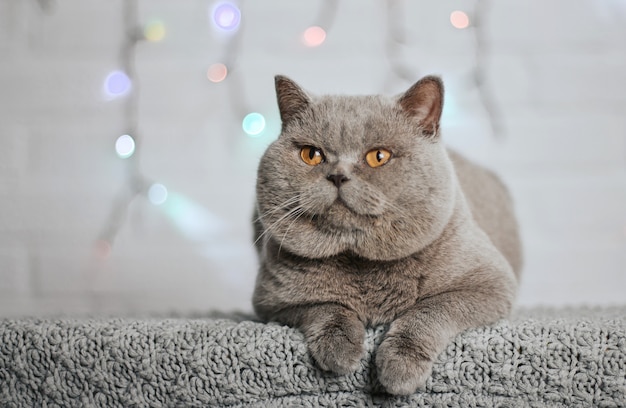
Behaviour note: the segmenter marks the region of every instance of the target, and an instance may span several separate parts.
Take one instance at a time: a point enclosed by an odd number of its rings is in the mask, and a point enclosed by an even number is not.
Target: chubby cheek
[[[307,212],[317,214],[325,212],[334,202],[337,198],[337,189],[327,181],[321,179],[321,176],[320,179],[313,181],[308,181],[301,186],[300,199],[300,206]]]
[[[401,196],[408,186],[411,184],[409,179],[406,174],[409,170],[405,164],[401,162],[395,161],[375,169],[368,169],[368,183],[377,189],[388,199],[392,201]]]

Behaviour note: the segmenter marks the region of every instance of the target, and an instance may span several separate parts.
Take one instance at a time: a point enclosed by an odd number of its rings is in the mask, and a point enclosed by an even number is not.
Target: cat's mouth
[[[349,204],[344,200],[340,194],[339,194],[336,199],[331,206],[339,206],[343,207],[353,214],[355,215],[359,215],[355,210],[351,208]]]
[[[379,217],[378,215],[362,214],[354,209],[339,196],[322,214],[317,214],[312,218],[321,229],[331,229],[335,231],[339,230],[353,232],[362,232],[367,228],[373,225]]]
[[[339,195],[338,195],[335,201],[331,205],[327,211],[329,213],[343,218],[346,217],[350,217],[351,219],[355,217],[364,216],[351,207],[349,203]]]

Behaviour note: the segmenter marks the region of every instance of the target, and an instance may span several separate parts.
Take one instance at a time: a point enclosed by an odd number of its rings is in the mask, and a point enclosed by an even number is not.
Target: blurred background
[[[441,74],[447,87],[442,129],[446,143],[501,174],[515,197],[527,255],[519,297],[519,305],[606,305],[626,302],[626,2],[621,0],[475,1],[328,0],[302,1],[281,0],[217,2],[210,0],[0,0],[0,316],[173,313],[249,310],[257,263],[250,226],[257,163],[266,146],[278,136],[280,125],[273,87],[274,74],[286,74],[314,93],[399,94],[425,74]]]

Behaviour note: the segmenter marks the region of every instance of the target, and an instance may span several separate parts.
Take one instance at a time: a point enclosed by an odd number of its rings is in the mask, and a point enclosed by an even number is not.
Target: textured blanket
[[[466,331],[458,336],[438,358],[426,390],[407,397],[394,397],[384,394],[377,382],[372,360],[385,329],[368,330],[366,341],[367,352],[358,371],[352,375],[340,376],[320,371],[311,360],[299,331],[275,324],[264,324],[236,316],[221,318],[114,319],[0,320],[0,407],[153,406],[210,407],[214,406],[291,407],[345,406],[366,407],[444,406],[483,407],[626,407],[626,307],[595,310],[581,309],[548,311],[529,310],[490,326]]]

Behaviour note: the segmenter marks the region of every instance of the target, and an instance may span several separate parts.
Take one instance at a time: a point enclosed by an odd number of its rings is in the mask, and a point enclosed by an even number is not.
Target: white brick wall
[[[207,17],[211,1],[139,0],[139,20],[162,19],[168,32],[162,42],[136,44],[136,66],[140,89],[138,137],[140,169],[147,179],[165,184],[173,197],[184,197],[178,207],[151,205],[143,195],[132,200],[109,257],[103,260],[94,255],[94,244],[105,225],[116,197],[124,191],[129,162],[116,157],[113,147],[117,137],[126,131],[123,100],[104,101],[101,94],[102,81],[109,71],[119,68],[120,47],[124,38],[122,11],[125,1],[68,0],[52,2],[53,8],[44,12],[35,0],[0,0],[0,315],[122,313],[250,309],[249,299],[254,283],[256,263],[249,226],[256,168],[260,154],[280,129],[274,99],[273,74],[288,74],[312,91],[352,93],[399,92],[411,84],[391,76],[385,53],[385,9],[383,1],[341,0],[325,44],[312,50],[299,44],[300,33],[315,21],[323,1],[297,2],[281,0],[242,2],[243,22],[241,50],[232,78],[240,78],[246,99],[240,104],[265,115],[269,126],[261,137],[251,140],[240,131],[241,112],[233,112],[228,82],[214,84],[205,79],[206,68],[224,56],[228,42],[213,31]],[[403,20],[407,41],[399,47],[404,64],[418,74],[441,73],[447,88],[443,135],[449,144],[497,171],[506,179],[516,199],[526,247],[526,265],[520,296],[520,304],[624,303],[626,289],[626,6],[622,1],[579,1],[555,0],[534,4],[519,0],[492,3],[483,18],[486,35],[485,84],[496,101],[506,133],[502,139],[495,139],[471,75],[475,62],[473,28],[458,30],[449,25],[449,12],[460,8],[472,15],[474,3],[449,0],[437,2],[404,2]]]

